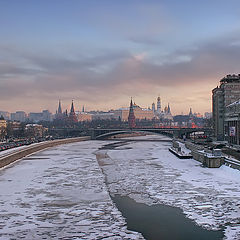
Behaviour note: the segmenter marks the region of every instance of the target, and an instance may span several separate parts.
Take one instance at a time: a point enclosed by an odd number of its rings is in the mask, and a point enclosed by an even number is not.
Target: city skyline
[[[86,105],[82,104],[80,104],[74,100],[70,100],[70,103],[63,102],[60,98],[56,105],[56,106],[55,110],[51,111],[50,110],[45,108],[35,109],[32,111],[27,112],[21,109],[13,110],[15,111],[10,111],[7,109],[0,109],[0,115],[1,117],[1,112],[5,112],[10,114],[18,112],[27,113],[25,114],[35,113],[39,113],[45,111],[49,111],[51,114],[56,115],[58,111],[59,106],[59,102],[61,104],[61,108],[63,112],[68,111],[66,112],[70,112],[72,106],[72,102],[74,104],[75,112],[89,112],[87,113],[94,112],[110,112],[113,110],[129,109],[129,104],[127,104],[118,108],[114,109],[115,108],[104,109],[106,110],[100,109],[88,109]],[[135,102],[135,99],[131,97],[132,100],[135,106],[137,106],[142,109],[151,110],[152,112],[153,108],[152,104],[157,105],[158,99],[159,97],[154,100],[150,106],[150,104],[148,105],[140,106],[136,100]],[[178,114],[173,114],[176,115],[189,115],[189,113],[193,110],[194,114],[201,114],[203,115],[210,112],[207,112],[201,113],[197,111],[197,109],[192,109],[192,107],[190,107],[186,112],[182,112]],[[167,102],[169,103],[162,102],[162,99],[160,100],[161,104],[161,111],[164,112],[164,109],[169,107],[170,105],[172,109],[172,107],[171,103]],[[155,112],[158,109],[154,109]]]
[[[239,74],[240,46],[240,5],[239,1],[201,1],[201,3],[184,0],[180,1],[125,1],[114,2],[105,0],[88,2],[84,1],[42,1],[36,2],[24,0],[20,1],[0,1],[0,52],[0,109],[12,112],[19,110],[30,112],[48,109],[54,113],[56,109],[56,101],[60,98],[63,102],[63,108],[69,108],[69,103],[73,98],[77,106],[85,105],[90,110],[106,110],[127,106],[131,95],[139,106],[149,107],[159,94],[165,104],[170,103],[173,114],[188,113],[190,107],[195,111],[203,113],[211,111],[211,91],[226,74]]]

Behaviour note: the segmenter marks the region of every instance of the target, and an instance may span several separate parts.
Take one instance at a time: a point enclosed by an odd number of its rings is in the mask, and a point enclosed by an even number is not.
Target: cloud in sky
[[[72,98],[92,109],[103,109],[114,108],[128,105],[129,97],[133,96],[140,105],[149,106],[159,93],[165,103],[170,102],[175,113],[186,112],[190,106],[196,107],[196,111],[209,111],[211,104],[210,99],[211,89],[218,84],[219,79],[229,73],[238,73],[240,58],[240,29],[225,29],[226,33],[220,31],[203,38],[191,36],[199,30],[201,34],[201,29],[190,28],[185,36],[187,27],[185,21],[177,23],[176,19],[181,13],[175,14],[170,12],[170,6],[151,1],[151,3],[138,4],[130,5],[128,10],[122,5],[109,5],[109,9],[104,9],[98,6],[89,12],[84,12],[82,21],[77,18],[77,11],[72,9],[74,19],[62,20],[58,23],[64,22],[62,30],[58,28],[56,36],[52,35],[48,38],[47,33],[52,29],[48,29],[47,22],[39,23],[42,28],[46,26],[46,36],[41,28],[36,34],[38,38],[28,36],[17,36],[9,42],[5,39],[15,34],[6,29],[0,30],[6,35],[0,41],[0,109],[36,111],[41,108],[47,108],[54,112],[58,98],[60,98],[69,103]],[[54,21],[50,21],[50,25],[61,18],[57,14],[64,13],[63,9],[58,9]],[[28,30],[21,26],[25,34]],[[89,9],[89,5],[80,7]],[[121,14],[125,8],[127,14]],[[203,21],[202,27],[208,24]],[[9,21],[6,12],[4,16]],[[90,18],[96,13],[96,18]],[[69,22],[69,29],[65,27]],[[38,14],[41,16],[41,7]],[[13,26],[19,25],[11,22]],[[64,18],[70,13],[65,13]],[[69,35],[65,35],[68,31]],[[62,35],[62,39],[58,38]],[[26,43],[30,43],[28,47]]]

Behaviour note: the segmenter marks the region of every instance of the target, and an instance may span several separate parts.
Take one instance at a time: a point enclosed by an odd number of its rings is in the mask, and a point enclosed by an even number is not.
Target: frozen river
[[[200,163],[190,159],[181,160],[177,158],[168,151],[169,142],[144,142],[114,143],[105,147],[103,147],[111,142],[97,141],[87,141],[55,147],[35,154],[24,159],[7,168],[0,170],[0,215],[0,239],[134,239],[143,239],[141,234],[127,229],[125,218],[112,202],[111,196],[127,196],[136,202],[151,206],[158,204],[176,207],[182,210],[187,217],[206,229],[213,230],[224,229],[226,239],[240,239],[240,171],[224,166],[218,169],[210,169],[201,167]]]

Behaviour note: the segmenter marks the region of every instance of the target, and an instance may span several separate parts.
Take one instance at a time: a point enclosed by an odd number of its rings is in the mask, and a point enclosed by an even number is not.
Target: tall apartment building
[[[11,120],[14,121],[25,122],[27,118],[27,114],[23,111],[18,111],[15,113],[11,113]]]
[[[222,79],[220,80],[220,84],[219,88],[218,86],[212,90],[212,103],[213,121],[214,133],[218,140],[223,140],[227,138],[228,134],[227,126],[225,123],[225,117],[226,107],[230,104],[240,99],[240,74],[236,75],[228,75]]]

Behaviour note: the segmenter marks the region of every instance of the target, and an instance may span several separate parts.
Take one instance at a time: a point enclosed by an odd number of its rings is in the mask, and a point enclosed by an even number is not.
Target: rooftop
[[[220,83],[225,83],[236,82],[240,82],[240,74],[236,75],[237,74],[230,75],[230,74],[226,76],[220,80]]]

